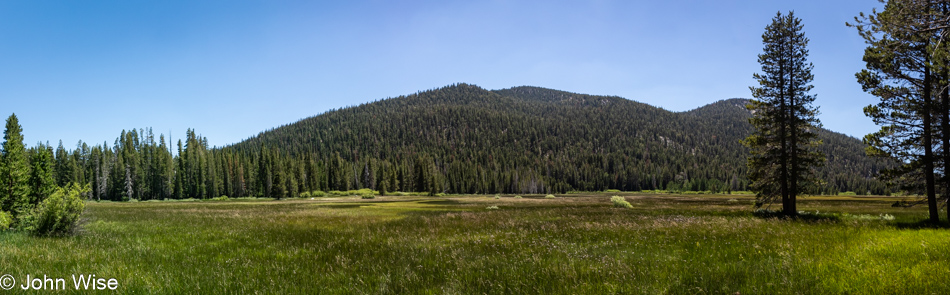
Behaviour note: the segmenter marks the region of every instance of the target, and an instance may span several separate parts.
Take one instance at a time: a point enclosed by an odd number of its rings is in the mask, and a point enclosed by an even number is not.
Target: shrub
[[[550,199],[557,198],[553,195],[549,194],[545,196],[545,198]]]
[[[442,193],[438,193],[434,195],[437,197],[443,197],[447,195],[443,193]]]
[[[319,190],[317,191],[312,192],[309,194],[313,197],[323,197],[327,196],[327,193]]]
[[[307,191],[303,191],[305,192],[300,193],[299,197],[302,198],[309,198],[311,195],[311,193]]]
[[[624,197],[616,196],[612,196],[611,198],[611,202],[612,202],[614,207],[621,208],[632,208],[632,205],[628,202],[626,201]]]
[[[494,205],[493,206],[489,206],[485,208],[488,210],[498,210],[499,208],[498,206]]]
[[[369,194],[365,194],[360,197],[363,199],[375,199],[375,195]]]
[[[495,199],[499,199],[502,198],[498,195],[495,195],[494,197]]]
[[[229,197],[225,195],[221,195],[223,196],[216,197],[211,200],[220,201],[225,201],[229,200]]]
[[[38,204],[29,216],[26,216],[25,225],[27,230],[38,236],[48,236],[68,234],[75,227],[84,208],[84,203],[81,197],[84,190],[89,188],[80,188],[78,184],[73,184],[65,188],[59,188],[52,194]]]
[[[9,228],[13,221],[12,215],[11,214],[4,211],[0,211],[0,232]]]
[[[608,189],[604,192],[613,193],[617,193],[621,192],[620,190],[616,189]]]
[[[523,197],[519,195],[515,195],[517,196],[515,196],[513,197],[519,199]]]

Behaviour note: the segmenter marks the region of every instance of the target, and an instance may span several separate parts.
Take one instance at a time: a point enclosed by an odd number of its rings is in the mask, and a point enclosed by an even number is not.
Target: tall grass
[[[888,214],[894,218],[844,218],[807,221],[756,217],[751,214],[750,198],[733,196],[627,196],[634,208],[617,211],[606,197],[599,195],[552,199],[464,197],[380,197],[369,201],[354,197],[331,199],[268,201],[89,203],[81,234],[63,238],[39,238],[12,232],[0,232],[0,272],[15,275],[18,280],[27,274],[67,277],[76,272],[118,279],[122,293],[444,293],[534,293],[577,294],[639,293],[710,294],[878,294],[882,293],[939,294],[949,291],[950,235],[946,229],[920,228],[914,222],[927,218],[922,208],[891,208],[889,200],[836,198],[808,198],[799,205],[802,210],[864,216]],[[486,206],[504,205],[505,210],[485,210]]]

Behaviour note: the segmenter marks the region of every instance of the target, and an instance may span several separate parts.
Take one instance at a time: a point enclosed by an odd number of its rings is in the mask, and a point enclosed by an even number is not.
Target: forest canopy
[[[560,193],[571,191],[654,190],[725,192],[748,189],[745,161],[746,152],[739,141],[751,133],[745,99],[724,100],[687,112],[673,112],[618,97],[585,95],[535,87],[520,87],[491,91],[470,84],[460,84],[336,110],[260,133],[244,141],[226,147],[209,147],[207,139],[190,129],[184,139],[172,143],[148,129],[123,130],[112,144],[104,143],[91,146],[83,141],[70,151],[60,143],[53,153],[55,180],[60,187],[72,182],[91,185],[90,197],[99,200],[210,198],[222,196],[284,198],[317,191],[342,191],[366,188],[383,192],[406,191],[437,193]],[[829,163],[817,173],[826,181],[810,194],[846,192],[888,194],[886,186],[871,177],[884,166],[864,155],[864,145],[857,139],[822,129],[818,131]],[[31,154],[51,146],[39,145],[28,150]]]

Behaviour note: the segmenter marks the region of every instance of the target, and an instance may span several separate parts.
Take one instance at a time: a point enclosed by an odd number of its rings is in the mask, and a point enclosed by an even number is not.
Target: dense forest
[[[30,148],[30,159],[51,158],[58,186],[73,182],[91,184],[91,198],[106,200],[235,197],[295,197],[305,192],[369,188],[380,192],[407,191],[437,193],[562,193],[570,191],[637,190],[707,191],[718,192],[748,189],[745,162],[747,151],[739,142],[751,132],[744,99],[723,100],[688,112],[673,112],[618,97],[585,95],[534,87],[521,87],[490,91],[471,85],[460,84],[331,111],[261,133],[240,143],[220,148],[209,147],[206,139],[189,129],[184,140],[173,144],[148,129],[123,130],[113,144],[91,145],[81,142],[73,149],[40,145]],[[864,146],[859,140],[823,129],[820,133],[828,163],[818,172],[826,182],[812,188],[812,193],[834,193],[848,191],[879,194],[888,193],[883,184],[871,178],[882,165],[864,155]]]

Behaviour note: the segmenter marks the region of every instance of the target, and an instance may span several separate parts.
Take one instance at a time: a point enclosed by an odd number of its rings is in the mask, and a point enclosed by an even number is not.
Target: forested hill
[[[315,166],[313,173],[320,183],[313,188],[338,189],[387,186],[387,190],[475,193],[515,192],[519,193],[585,191],[612,189],[631,190],[671,189],[676,190],[745,190],[746,150],[739,142],[751,132],[744,99],[723,100],[688,112],[674,112],[618,97],[586,95],[528,86],[490,91],[467,83],[450,86],[332,111],[264,132],[221,150],[248,155],[258,154],[263,146],[267,153],[277,153],[295,163]],[[852,191],[882,193],[885,187],[869,177],[881,166],[865,156],[860,140],[824,130],[821,134],[829,161],[821,172],[828,184],[819,189],[825,192]]]

